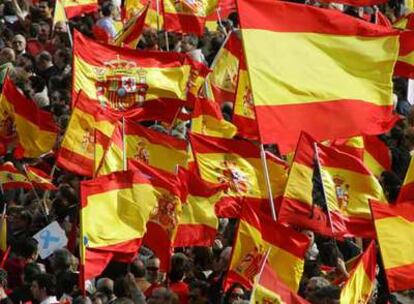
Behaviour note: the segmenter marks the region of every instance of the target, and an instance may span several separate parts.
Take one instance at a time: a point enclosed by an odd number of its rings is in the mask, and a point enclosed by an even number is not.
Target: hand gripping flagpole
[[[264,172],[266,185],[269,202],[271,210],[272,217],[274,221],[277,221],[277,217],[274,204],[272,189],[271,188],[270,177],[267,164],[266,155],[266,153],[263,144],[260,144],[260,153],[262,164],[263,170]]]

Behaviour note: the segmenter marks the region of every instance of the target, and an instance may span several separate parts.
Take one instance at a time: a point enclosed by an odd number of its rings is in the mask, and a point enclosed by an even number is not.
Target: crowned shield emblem
[[[251,251],[246,254],[236,268],[235,271],[246,278],[250,281],[253,281],[255,277],[259,272],[262,261],[263,263],[264,253],[264,249],[262,245],[256,245]]]
[[[143,162],[147,164],[149,163],[150,154],[146,147],[146,143],[143,141],[138,141],[136,145],[136,152],[134,156],[135,159]]]
[[[15,124],[13,119],[11,115],[6,111],[3,111],[2,115],[0,115],[1,120],[0,121],[0,138],[4,140],[10,140],[14,138],[16,134]]]
[[[149,87],[146,81],[146,71],[137,67],[135,62],[118,59],[106,62],[105,62],[103,67],[95,68],[94,70],[98,78],[96,84],[97,96],[100,103],[109,107],[119,110],[125,110],[135,106],[140,105],[146,100],[146,95]]]
[[[243,113],[248,117],[253,117],[254,115],[254,114],[253,95],[250,86],[247,85],[245,88],[243,96]]]
[[[220,175],[218,179],[220,183],[224,183],[229,185],[229,190],[240,194],[247,193],[250,188],[250,184],[248,180],[247,174],[245,173],[238,167],[236,162],[231,160],[223,160],[220,164],[220,169],[216,169],[219,171]]]
[[[174,230],[178,223],[178,213],[176,209],[180,207],[180,203],[178,198],[168,193],[162,193],[158,195],[158,204],[151,214],[150,220],[156,222],[163,227],[169,236],[171,237],[174,231]]]
[[[345,182],[344,178],[338,175],[334,175],[333,179],[335,186],[335,193],[337,198],[338,206],[341,211],[344,211],[347,207],[349,200],[349,191],[350,185]]]
[[[202,14],[204,9],[204,5],[203,0],[175,0],[174,3],[175,9],[179,12],[193,14],[198,15]]]
[[[83,152],[90,155],[94,153],[94,141],[95,143],[94,135],[94,128],[90,127],[89,122],[83,118],[82,117],[79,119],[79,123],[81,127],[85,132],[82,137],[81,144],[81,148]]]

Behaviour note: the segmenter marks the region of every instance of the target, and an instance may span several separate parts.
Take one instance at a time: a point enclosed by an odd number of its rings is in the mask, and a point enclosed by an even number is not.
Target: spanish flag
[[[136,255],[146,230],[147,223],[158,201],[158,196],[162,194],[154,186],[151,180],[138,172],[126,171],[115,173],[88,181],[81,182],[81,213],[80,238],[81,250],[80,254],[81,260],[81,286],[84,286],[84,281],[99,275],[110,261],[131,262]]]
[[[379,182],[375,177],[364,165],[360,159],[335,149],[317,144],[317,156],[319,160],[322,183],[330,217],[334,235],[338,236],[347,237],[357,236],[367,238],[375,238],[375,231],[371,219],[371,213],[369,207],[369,200],[386,201],[382,188]]]
[[[142,243],[151,249],[160,260],[161,264],[160,267],[161,271],[168,271],[170,256],[173,250],[173,244],[177,231],[182,212],[182,203],[185,196],[184,190],[176,175],[167,172],[163,172],[148,166],[143,163],[135,161],[131,161],[129,165],[131,169],[140,171],[149,178],[158,192],[157,197],[157,206],[153,211],[147,224],[147,231],[143,239]]]
[[[412,12],[411,12],[395,21],[393,24],[393,27],[402,30],[414,30],[414,13]]]
[[[309,239],[304,235],[290,228],[273,221],[271,217],[260,211],[251,204],[247,203],[243,205],[229,268],[227,276],[224,283],[225,290],[235,282],[240,283],[250,289],[253,284],[255,276],[258,274],[266,254],[270,250],[268,261],[272,269],[279,274],[281,280],[292,290],[297,292],[302,275],[304,263],[304,257],[309,245]]]
[[[96,0],[60,0],[63,4],[67,19],[70,19],[83,14],[92,13],[97,11],[98,9],[98,1]]]
[[[182,205],[182,213],[179,219],[178,225],[174,241],[174,247],[203,246],[212,246],[216,236],[219,222],[215,210],[216,203],[220,201],[222,195],[225,188],[223,185],[212,185],[204,183],[196,173],[196,172],[180,168],[179,174],[180,180],[185,186],[186,199]]]
[[[226,199],[235,200],[242,198],[247,198],[263,200],[268,200],[265,178],[263,171],[259,147],[247,141],[221,138],[217,138],[199,135],[192,133],[189,138],[196,161],[199,175],[203,181],[213,184],[227,184],[229,187],[225,192]],[[276,198],[282,196],[285,187],[287,176],[286,167],[286,163],[276,157],[272,156],[268,154],[267,161],[273,197]]]
[[[145,103],[156,99],[173,100],[177,99],[183,102],[187,99],[187,89],[194,67],[188,55],[182,53],[170,52],[140,51],[103,44],[94,41],[75,31],[74,38],[74,80],[73,97],[74,101],[81,90],[91,99],[96,100],[107,107],[123,111],[139,106]],[[95,50],[95,54],[99,53],[99,57],[94,55],[89,50]]]
[[[199,1],[185,0],[163,0],[163,7],[164,27],[166,31],[173,31],[183,33],[192,33],[201,36],[204,34],[204,29],[207,16],[216,9],[218,0],[203,0]]]
[[[199,98],[195,100],[194,108],[192,114],[191,127],[191,131],[194,133],[215,137],[226,138],[232,138],[237,132],[237,128],[231,123],[225,120],[223,117],[219,104],[213,101],[206,99]]]
[[[414,201],[414,158],[412,155],[409,166],[407,170],[406,174],[402,187],[401,187],[397,201],[399,203],[401,202]]]
[[[123,21],[126,22],[132,18],[141,10],[147,5],[150,5],[145,20],[145,26],[155,29],[162,29],[164,25],[162,12],[161,10],[162,8],[161,1],[139,0],[126,0],[123,9]],[[159,6],[158,8],[159,13],[157,13],[157,2]]]
[[[271,0],[237,0],[243,41],[251,84],[261,143],[277,143],[282,154],[292,151],[303,129],[318,140],[342,138],[363,134],[368,135],[381,134],[388,130],[394,120],[392,98],[392,76],[399,49],[398,31],[369,23],[336,11],[318,8],[312,6]]]
[[[41,170],[37,168],[29,166],[25,166],[25,170],[28,180],[32,183],[35,188],[46,190],[57,190],[57,188],[52,182],[51,177]]]
[[[0,106],[3,112],[0,116],[2,118],[3,132],[3,137],[12,137],[14,127],[18,137],[18,147],[20,151],[20,156],[28,158],[37,158],[46,153],[51,151],[55,144],[58,130],[51,113],[42,110],[38,108],[34,101],[27,98],[18,90],[10,79],[6,78],[3,84],[3,89],[0,101]]]
[[[54,28],[57,22],[66,22],[66,16],[62,0],[56,0],[54,9],[53,22],[53,28]]]
[[[250,302],[251,304],[264,303],[275,303],[298,304],[310,304],[294,292],[284,283],[281,280],[277,274],[272,268],[270,264],[266,260],[262,270],[260,276],[256,281],[253,290]]]
[[[125,120],[123,125],[119,124],[112,138],[111,144],[106,152],[100,169],[97,173],[98,176],[112,172],[121,171],[123,167],[123,144],[125,141],[125,149],[127,161],[134,160],[142,162],[157,169],[175,174],[177,166],[185,166],[187,159],[187,145],[186,141],[178,139],[169,135],[144,127],[131,121]],[[122,130],[124,127],[124,135]]]
[[[376,269],[376,256],[375,243],[371,241],[371,243],[364,253],[359,259],[356,263],[356,266],[350,274],[350,276],[343,286],[341,291],[340,302],[341,304],[360,303],[368,303],[372,294],[374,290],[375,285]]]
[[[111,112],[106,110],[102,107],[97,102],[93,102],[89,99],[81,92],[73,109],[72,114],[59,150],[57,158],[57,164],[67,170],[80,175],[89,176],[93,176],[94,166],[95,129],[110,138],[114,131],[118,117]]]
[[[116,36],[114,44],[118,46],[127,46],[133,49],[135,49],[137,45],[142,34],[148,10],[149,8],[148,3],[143,9],[132,18],[128,20],[120,34]]]
[[[6,162],[1,165],[0,166],[0,183],[3,190],[16,189],[20,188],[29,190],[32,189],[32,185],[25,175],[21,173],[20,172],[14,165],[12,162]]]
[[[253,102],[253,97],[250,82],[249,75],[247,69],[246,62],[244,54],[241,54],[239,66],[236,95],[233,110],[233,116],[232,118],[233,122],[237,127],[238,135],[244,138],[252,140],[258,140],[259,138],[258,126],[256,118],[255,110]]]
[[[371,201],[371,208],[382,258],[387,278],[388,285],[390,292],[400,291],[414,288],[414,240],[412,236],[414,231],[413,224],[414,205],[412,201],[395,204],[387,204]]]
[[[227,18],[231,13],[236,12],[236,5],[235,0],[219,0],[218,3],[216,10],[210,13],[206,20],[206,27],[209,31],[214,32],[218,31],[219,23],[221,20]]]
[[[314,186],[313,182],[315,173],[315,160],[314,141],[309,135],[302,133],[297,146],[292,164],[290,169],[288,178],[279,213],[279,221],[283,223],[287,223],[310,229],[322,235],[332,236],[332,230],[326,208],[326,201],[314,200],[313,195]]]
[[[243,47],[239,36],[240,32],[231,32],[227,38],[225,43],[216,55],[212,69],[213,70],[209,77],[209,81],[211,85],[215,101],[221,104],[226,101],[234,102],[237,85],[237,81],[239,72],[239,63],[240,59],[243,55]]]
[[[398,60],[395,67],[394,75],[407,78],[414,78],[414,32],[410,30],[400,32],[400,48]]]

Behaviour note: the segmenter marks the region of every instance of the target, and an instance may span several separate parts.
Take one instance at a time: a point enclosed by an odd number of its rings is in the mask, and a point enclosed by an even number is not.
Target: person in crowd
[[[114,7],[110,1],[108,1],[103,3],[101,8],[102,18],[97,21],[96,25],[101,28],[104,29],[110,40],[114,39],[117,33],[114,24],[113,15]]]
[[[55,279],[53,275],[48,273],[41,273],[34,278],[32,282],[31,289],[32,294],[34,299],[38,301],[41,304],[52,304],[59,303],[56,297],[56,286]]]

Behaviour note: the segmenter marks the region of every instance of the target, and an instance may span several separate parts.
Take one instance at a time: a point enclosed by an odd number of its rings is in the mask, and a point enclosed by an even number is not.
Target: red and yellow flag
[[[97,176],[123,170],[123,142],[125,142],[125,149],[127,161],[134,160],[139,161],[160,170],[171,173],[175,173],[178,165],[184,167],[187,161],[187,142],[151,129],[142,126],[131,121],[125,120],[123,125],[119,124],[112,137],[111,143],[103,158],[102,164],[97,172]],[[125,137],[123,140],[123,127]]]
[[[35,188],[46,190],[57,190],[57,188],[52,182],[51,177],[41,170],[37,168],[29,166],[25,166],[25,170],[28,180],[32,183]]]
[[[370,135],[383,133],[390,128],[394,119],[392,100],[392,78],[393,70],[398,54],[398,31],[369,23],[336,11],[282,1],[262,0],[237,0],[243,41],[251,84],[261,143],[278,143],[280,151],[284,154],[293,150],[301,131],[305,130],[317,140],[322,140],[348,137],[360,134]],[[381,70],[381,73],[371,73],[375,70]]]
[[[268,197],[259,148],[250,142],[239,140],[220,138],[215,138],[191,133],[190,138],[193,153],[196,160],[199,175],[203,181],[213,184],[226,184],[230,187],[225,191],[224,199],[229,200],[250,199],[263,200],[267,201]],[[281,197],[284,190],[287,177],[286,172],[287,167],[285,162],[275,157],[268,154],[267,161],[273,198]]]
[[[243,55],[243,47],[238,32],[231,32],[226,41],[217,54],[212,68],[213,70],[208,79],[214,96],[214,100],[218,103],[221,104],[227,101],[234,102],[237,85],[237,82],[239,70],[239,63],[240,59]]]
[[[12,162],[6,162],[1,165],[0,166],[0,183],[3,190],[15,189],[20,188],[29,190],[33,188],[28,178],[17,169]]]
[[[74,78],[73,99],[75,99],[81,89],[89,98],[96,100],[109,108],[117,109],[122,111],[139,106],[149,101],[160,99],[180,100],[184,102],[187,98],[187,89],[194,67],[187,54],[172,52],[140,51],[98,43],[75,31],[74,38]],[[94,55],[90,52],[92,48],[99,56]]]
[[[412,236],[414,232],[414,206],[413,201],[395,204],[387,204],[371,201],[371,208],[384,267],[390,292],[400,291],[414,288],[414,239]]]
[[[205,26],[210,30],[208,31],[214,32],[218,30],[219,25],[218,23],[229,16],[231,13],[236,12],[236,5],[235,0],[219,0],[218,5],[215,11],[211,12],[209,16],[207,17]]]
[[[259,278],[255,284],[252,294],[250,303],[254,304],[259,303],[273,303],[296,304],[307,304],[309,303],[294,292],[284,283],[281,280],[277,274],[272,268],[270,264],[266,260]]]
[[[164,27],[166,31],[172,31],[184,33],[192,33],[201,36],[204,34],[204,29],[207,16],[211,14],[216,9],[218,0],[203,0],[199,1],[187,0],[162,0],[163,6]]]
[[[135,50],[138,43],[144,28],[145,22],[149,7],[148,3],[145,7],[132,18],[128,20],[124,27],[122,31],[115,39],[115,45],[120,46],[127,46]]]
[[[369,206],[369,200],[386,201],[382,188],[379,182],[375,177],[364,165],[360,159],[332,148],[317,144],[317,156],[319,160],[323,188],[333,230],[333,234],[337,236],[348,237],[355,236],[369,238],[375,238],[375,231],[371,219],[371,214]]]
[[[309,240],[305,235],[295,231],[291,228],[284,226],[272,220],[271,217],[253,207],[253,205],[247,203],[243,205],[235,242],[228,272],[224,285],[225,290],[235,282],[242,283],[246,288],[251,288],[255,277],[258,273],[266,255],[269,250],[268,261],[274,271],[278,273],[282,281],[293,291],[297,291],[302,276],[304,261],[304,256],[309,244]]]
[[[375,243],[371,241],[371,243],[363,254],[356,263],[356,266],[350,274],[350,276],[343,286],[341,291],[340,302],[341,304],[358,303],[368,303],[369,300],[373,292],[375,287],[376,267],[376,256]]]
[[[73,109],[69,123],[58,153],[57,160],[57,164],[65,169],[80,175],[88,176],[92,176],[94,171],[94,162],[95,132],[98,131],[110,139],[114,131],[118,117],[111,112],[107,111],[96,102],[90,101],[83,92],[79,96],[77,101]]]
[[[394,75],[407,78],[414,78],[414,31],[407,30],[400,33],[400,48],[399,53],[398,60],[395,66]]]
[[[215,137],[226,138],[232,138],[237,132],[237,128],[230,122],[226,121],[223,117],[220,107],[216,102],[205,99],[197,98],[194,102],[194,108],[192,113],[191,130],[194,133]]]
[[[4,138],[6,142],[14,137],[14,132],[16,132],[18,139],[18,144],[19,156],[29,158],[37,158],[46,153],[51,151],[55,144],[58,130],[51,113],[42,110],[38,108],[35,102],[25,97],[15,86],[9,78],[6,78],[3,84],[3,89],[0,101],[1,112],[0,116],[2,128],[2,134],[1,138]]]
[[[99,275],[111,260],[126,262],[131,262],[136,255],[146,230],[147,223],[158,201],[158,197],[161,193],[154,187],[151,180],[138,172],[126,171],[112,174],[81,183],[81,230],[80,234],[81,254],[81,280],[87,280]]]
[[[123,14],[123,19],[125,23],[132,18],[141,10],[147,5],[150,5],[145,20],[145,25],[151,28],[156,29],[163,29],[163,16],[161,11],[162,7],[161,2],[156,1],[144,0],[126,0],[125,3]],[[157,2],[159,6],[158,10],[161,12],[157,13]]]
[[[393,23],[393,27],[402,30],[414,30],[414,13],[412,12],[400,18]]]
[[[96,0],[59,0],[62,2],[65,12],[67,20],[83,14],[92,13],[98,10],[98,1]]]
[[[298,143],[290,170],[278,217],[279,221],[310,229],[316,232],[324,235],[331,236],[332,232],[326,208],[325,202],[313,199],[313,181],[315,162],[314,140],[309,135],[302,133]]]
[[[179,169],[180,181],[185,185],[187,197],[182,206],[182,213],[179,219],[177,230],[174,240],[174,247],[203,246],[212,246],[217,233],[218,225],[218,218],[215,212],[215,205],[221,198],[224,189],[223,185],[212,185],[204,183],[194,171]]]
[[[401,202],[414,201],[414,158],[412,155],[409,166],[407,170],[405,178],[402,186],[401,187],[397,201],[399,203]]]

